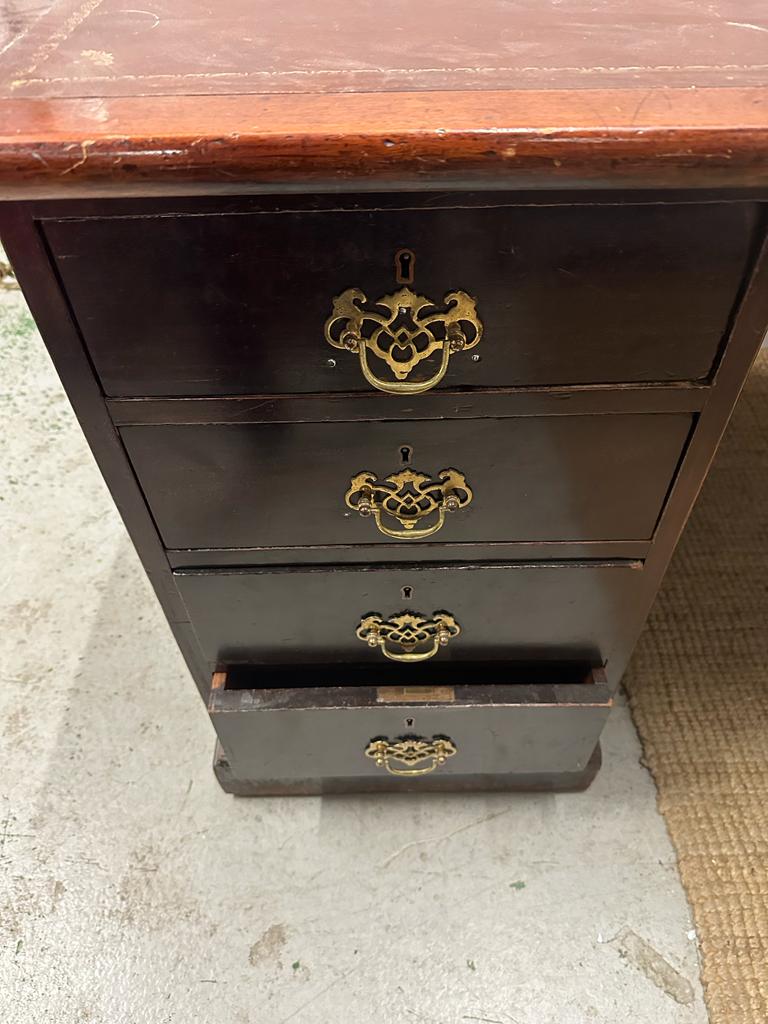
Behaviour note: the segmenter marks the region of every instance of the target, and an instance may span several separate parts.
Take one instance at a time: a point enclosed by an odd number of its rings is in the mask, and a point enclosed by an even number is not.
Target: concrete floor
[[[6,1024],[192,1024],[320,1024],[373,1021],[379,1024],[494,1022],[501,1024],[699,1024],[707,1020],[699,983],[696,939],[669,840],[625,705],[620,705],[606,732],[604,768],[590,791],[580,795],[372,797],[238,800],[221,793],[210,770],[213,731],[18,293],[0,290],[0,340],[2,375],[0,634],[2,765],[0,784],[0,1019]]]

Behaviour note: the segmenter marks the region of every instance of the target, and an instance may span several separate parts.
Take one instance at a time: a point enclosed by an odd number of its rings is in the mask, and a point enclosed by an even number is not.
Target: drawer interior
[[[483,688],[505,686],[557,686],[590,685],[594,683],[593,670],[579,662],[521,662],[505,663],[480,661],[467,664],[435,661],[426,670],[427,681],[404,687],[403,666],[387,662],[372,668],[370,663],[352,663],[335,665],[317,664],[302,666],[281,665],[259,666],[248,664],[234,664],[214,674],[213,690],[270,690],[381,687],[398,690],[407,689],[413,692],[413,699],[425,702],[427,691],[473,687],[475,693]]]

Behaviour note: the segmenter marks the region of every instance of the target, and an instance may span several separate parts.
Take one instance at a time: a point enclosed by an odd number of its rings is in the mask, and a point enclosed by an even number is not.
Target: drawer
[[[428,387],[445,370],[438,387],[483,389],[513,386],[702,379],[711,371],[749,261],[759,209],[754,203],[515,205],[509,199],[456,196],[451,199],[401,197],[295,199],[293,209],[277,211],[255,201],[170,216],[133,215],[44,220],[44,234],[104,390],[110,396],[261,394],[370,391],[360,356],[365,356],[369,373],[387,386]],[[343,335],[356,352],[331,347],[324,334],[333,309],[342,317],[327,329],[339,344]],[[476,310],[449,297],[456,292],[476,301]],[[330,203],[379,208],[321,209]],[[473,318],[483,326],[479,341]]]
[[[120,433],[167,548],[236,548],[417,542],[431,537],[440,542],[488,542],[646,539],[651,536],[692,423],[689,413],[649,413],[462,420],[308,423],[125,426]]]
[[[464,780],[469,784],[494,776],[497,783],[513,775],[521,786],[538,776],[585,772],[611,706],[611,695],[600,668],[587,673],[579,683],[534,682],[510,685],[500,680],[525,677],[525,671],[509,669],[490,677],[486,682],[471,682],[477,673],[465,670],[455,684],[417,687],[335,686],[286,689],[265,687],[257,673],[247,688],[241,682],[231,689],[227,673],[216,674],[208,705],[231,775],[250,786],[250,792],[321,792],[333,789],[333,780],[356,781],[359,789],[430,789]]]
[[[375,670],[377,678],[417,683],[424,668],[470,662],[554,662],[608,666],[609,674],[621,667],[612,665],[612,656],[630,650],[644,612],[642,568],[633,562],[583,563],[452,566],[392,565],[177,571],[174,576],[205,657],[212,667],[242,664],[279,666],[318,665],[359,668],[358,679]]]

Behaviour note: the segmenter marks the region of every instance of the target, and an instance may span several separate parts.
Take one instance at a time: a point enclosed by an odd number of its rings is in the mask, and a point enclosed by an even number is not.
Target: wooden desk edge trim
[[[645,185],[718,185],[757,186],[768,183],[768,87],[735,88],[540,90],[208,96],[158,96],[66,99],[0,99],[0,125],[12,126],[0,135],[0,198],[99,194],[99,186],[108,185],[110,194],[131,194],[169,183],[226,188],[296,182],[471,180],[519,180],[528,175],[551,186],[621,184],[640,178]]]

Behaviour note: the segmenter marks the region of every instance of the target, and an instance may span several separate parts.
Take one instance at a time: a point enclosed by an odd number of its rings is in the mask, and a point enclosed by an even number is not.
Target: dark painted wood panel
[[[600,744],[596,746],[585,768],[579,771],[555,772],[533,772],[442,776],[433,772],[427,777],[399,778],[389,775],[382,777],[313,777],[295,780],[251,780],[234,775],[220,742],[217,742],[213,766],[216,777],[225,792],[241,797],[266,796],[319,796],[343,794],[413,794],[458,792],[469,793],[504,792],[580,792],[590,785],[601,766],[602,756]]]
[[[49,220],[43,225],[60,274],[105,391],[112,396],[251,394],[369,391],[355,355],[329,347],[322,334],[335,295],[357,286],[372,300],[395,291],[394,253],[404,245],[416,252],[415,290],[437,300],[456,288],[474,296],[487,333],[474,352],[454,355],[443,383],[446,388],[478,388],[704,378],[712,368],[750,259],[759,208],[756,203],[688,205],[461,208],[457,208],[332,212]],[[411,379],[426,379],[435,373],[437,355],[423,362]]]
[[[217,691],[212,692],[210,713],[234,776],[267,786],[327,778],[389,780],[393,778],[363,753],[371,738],[383,736],[393,739],[407,734],[421,737],[448,736],[457,750],[430,778],[579,771],[587,766],[611,707],[610,689],[603,683],[559,686],[478,685],[456,687],[454,700],[445,704],[381,704],[371,686],[333,687],[310,691],[284,690],[244,690],[231,695],[236,700],[221,700]]]
[[[472,393],[443,390],[408,396],[396,396],[380,392],[287,396],[254,395],[224,398],[127,398],[106,400],[111,416],[117,426],[161,424],[344,422],[384,419],[464,419],[521,416],[672,412],[699,412],[705,405],[711,387],[706,383],[676,383],[672,384],[588,385],[573,387],[533,387],[506,389],[485,389]]]
[[[138,426],[121,428],[121,436],[167,548],[225,548],[305,545],[398,543],[379,532],[372,517],[363,518],[344,503],[353,476],[368,470],[381,479],[408,468],[434,476],[446,468],[462,472],[474,494],[469,505],[445,516],[444,526],[432,538],[443,543],[462,543],[648,539],[652,533],[693,421],[686,413],[618,416],[540,417],[406,422],[177,426]],[[384,527],[403,532],[398,520],[385,515]],[[426,527],[437,521],[434,513],[422,522]]]
[[[170,571],[167,557],[116,430],[111,421],[96,379],[35,224],[22,204],[0,204],[0,233],[19,279],[24,295],[95,459],[148,577],[190,671],[201,692],[206,692],[211,679]],[[140,625],[134,622],[131,626],[139,643],[144,643]],[[40,402],[40,395],[30,393],[29,402]]]
[[[619,681],[611,666],[615,653],[620,661],[626,652],[626,637],[633,634],[643,613],[636,601],[644,573],[637,563],[568,563],[539,565],[522,563],[513,565],[427,567],[417,564],[372,567],[358,566],[205,572],[178,571],[173,575],[210,665],[341,665],[353,663],[376,668],[388,664],[382,654],[357,638],[355,632],[363,616],[377,612],[386,617],[403,611],[431,615],[437,610],[452,613],[463,631],[430,661],[396,666],[402,671],[401,684],[419,685],[434,663],[486,661],[604,664],[612,686]],[[403,587],[411,587],[410,599],[403,598]]]
[[[375,183],[350,182],[348,189],[325,189],[287,184],[279,188],[263,187],[220,195],[201,192],[194,196],[145,194],[140,198],[121,196],[117,187],[106,197],[29,200],[24,209],[35,220],[52,220],[98,218],[237,214],[252,213],[360,211],[364,212],[430,209],[475,208],[496,209],[507,206],[556,207],[687,205],[763,202],[768,198],[765,189],[716,187],[692,188],[690,184],[674,188],[649,185],[620,189],[596,185],[581,190],[565,185],[543,188],[541,184],[522,188],[499,178],[494,184],[448,190],[416,183],[404,189],[376,189]]]

